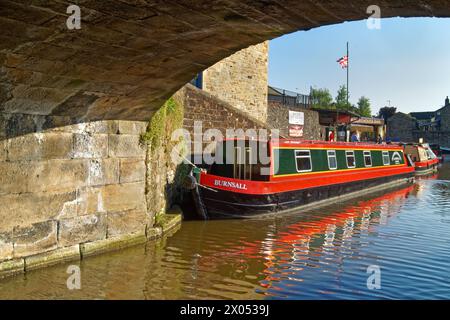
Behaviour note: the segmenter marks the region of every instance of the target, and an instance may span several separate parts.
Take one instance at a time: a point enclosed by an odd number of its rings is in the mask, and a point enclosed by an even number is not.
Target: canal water
[[[439,175],[419,179],[415,185],[401,187],[345,203],[335,203],[326,208],[312,209],[274,218],[255,220],[199,221],[185,221],[180,230],[163,240],[105,255],[89,258],[77,263],[81,271],[81,290],[67,290],[68,264],[55,266],[12,278],[0,280],[0,299],[225,299],[450,299],[450,162],[442,166]]]

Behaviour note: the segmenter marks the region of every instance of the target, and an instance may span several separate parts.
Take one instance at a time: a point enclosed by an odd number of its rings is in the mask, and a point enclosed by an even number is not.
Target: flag
[[[343,69],[347,68],[348,66],[348,57],[347,55],[343,57],[338,60],[337,61]]]

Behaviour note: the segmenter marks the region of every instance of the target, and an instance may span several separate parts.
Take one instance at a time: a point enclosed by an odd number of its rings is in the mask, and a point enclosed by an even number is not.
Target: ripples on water
[[[437,177],[419,180],[415,185],[391,190],[386,193],[314,210],[269,219],[253,220],[204,221],[186,221],[177,233],[161,241],[83,260],[80,264],[82,273],[82,290],[69,291],[66,286],[66,264],[32,272],[23,276],[0,280],[0,298],[13,299],[17,298],[36,299],[52,298],[69,299],[291,299],[450,299],[450,280],[448,268],[450,261],[450,181],[441,180],[449,178],[450,166],[448,162]],[[378,265],[381,269],[381,290],[368,290],[366,283],[369,275],[366,271],[369,265]]]

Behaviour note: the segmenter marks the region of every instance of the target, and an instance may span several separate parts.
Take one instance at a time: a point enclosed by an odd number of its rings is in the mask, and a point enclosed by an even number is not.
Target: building
[[[385,123],[384,119],[375,117],[357,117],[352,119],[350,126],[350,131],[356,132],[357,135],[360,141],[377,141],[379,136],[384,140],[386,135],[385,130]]]
[[[450,147],[450,100],[448,95],[445,100],[444,105],[435,111],[425,112],[414,112],[406,114],[399,112],[387,120],[387,136],[394,141],[417,142],[421,139],[425,142],[436,144],[447,147]]]

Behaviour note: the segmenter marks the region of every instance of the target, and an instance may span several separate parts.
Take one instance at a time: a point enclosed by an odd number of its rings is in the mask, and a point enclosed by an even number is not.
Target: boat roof
[[[336,142],[316,140],[291,139],[287,138],[280,138],[276,139],[272,138],[268,140],[255,139],[243,138],[227,138],[222,141],[239,141],[243,140],[265,142],[270,142],[273,146],[273,144],[277,144],[282,147],[297,146],[301,146],[313,148],[330,148],[361,149],[380,149],[384,150],[391,149],[401,149],[403,145],[399,144],[379,144],[367,142]]]

